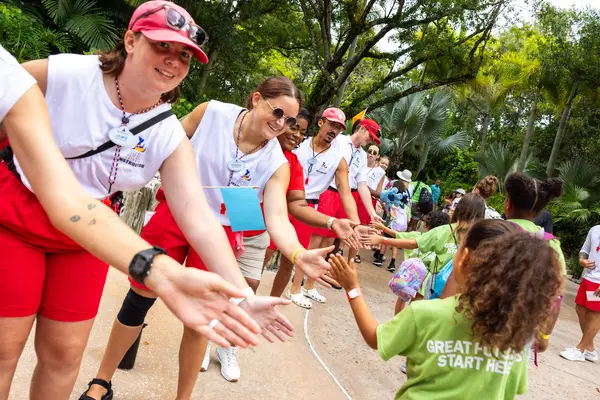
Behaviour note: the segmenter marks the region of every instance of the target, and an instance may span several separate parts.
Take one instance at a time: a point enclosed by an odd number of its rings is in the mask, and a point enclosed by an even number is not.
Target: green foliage
[[[25,15],[20,9],[10,6],[0,4],[0,42],[4,48],[12,54],[21,62],[37,58],[46,58],[53,50],[66,51],[71,45],[69,38],[64,34],[39,25]]]

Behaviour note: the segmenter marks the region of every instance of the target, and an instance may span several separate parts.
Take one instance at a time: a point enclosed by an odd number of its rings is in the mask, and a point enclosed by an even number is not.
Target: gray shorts
[[[269,235],[266,231],[259,235],[251,237],[244,237],[243,239],[245,251],[237,260],[242,273],[244,277],[260,281],[261,279],[262,271],[266,250],[270,243],[270,239]]]

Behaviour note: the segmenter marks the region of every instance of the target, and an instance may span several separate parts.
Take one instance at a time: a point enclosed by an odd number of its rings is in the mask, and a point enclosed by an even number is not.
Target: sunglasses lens
[[[272,114],[274,118],[279,119],[283,117],[284,116],[284,112],[283,109],[277,107],[272,109]]]
[[[293,117],[291,117],[287,119],[286,122],[288,125],[289,126],[297,126],[297,120]]]
[[[192,25],[189,31],[190,39],[200,46],[204,45],[205,44],[207,40],[207,36],[204,30],[203,30],[199,27],[195,25]]]
[[[174,28],[179,29],[183,29],[187,23],[185,18],[182,14],[177,11],[173,9],[168,9],[167,12],[167,20],[168,24]]]

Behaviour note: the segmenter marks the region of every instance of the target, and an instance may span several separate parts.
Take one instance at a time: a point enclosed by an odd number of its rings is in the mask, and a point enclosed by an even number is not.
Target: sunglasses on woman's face
[[[372,149],[368,150],[368,154],[376,156],[380,154],[379,153],[377,150],[370,150]]]
[[[275,107],[270,104],[269,101],[263,98],[264,101],[271,107],[272,111],[272,115],[276,120],[280,120],[281,118],[285,118],[285,122],[289,128],[298,125],[295,117],[287,117],[284,115],[284,111],[283,109],[279,107]]]
[[[164,9],[166,12],[166,25],[175,30],[186,30],[190,39],[199,46],[203,46],[208,40],[208,36],[204,30],[201,27],[194,23],[189,23],[185,16],[175,9],[170,7],[166,4],[155,9],[142,14],[136,19],[132,25],[132,29],[137,21],[159,11]]]

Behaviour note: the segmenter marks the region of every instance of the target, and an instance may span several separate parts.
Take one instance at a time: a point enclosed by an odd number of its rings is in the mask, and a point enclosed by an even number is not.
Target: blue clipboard
[[[230,223],[233,232],[256,230],[264,230],[266,229],[261,208],[256,189],[251,187],[227,187],[220,189],[222,194],[223,200]]]

